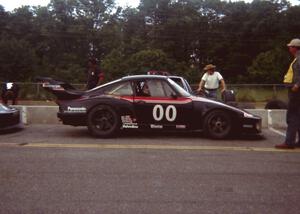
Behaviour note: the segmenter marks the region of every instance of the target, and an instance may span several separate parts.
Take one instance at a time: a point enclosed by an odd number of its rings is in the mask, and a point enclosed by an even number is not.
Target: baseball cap
[[[287,43],[287,46],[292,47],[300,47],[300,39],[296,38],[294,39],[292,39],[288,45]]]

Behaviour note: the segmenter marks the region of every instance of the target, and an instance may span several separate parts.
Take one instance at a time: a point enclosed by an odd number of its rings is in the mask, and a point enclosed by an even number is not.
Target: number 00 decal
[[[153,109],[153,118],[157,121],[163,120],[162,119],[164,115],[164,110],[162,106],[160,105],[155,105]]]
[[[170,122],[172,122],[176,119],[177,113],[177,111],[175,107],[176,106],[170,105],[166,107],[165,115],[166,119]],[[164,115],[164,110],[162,105],[155,105],[153,109],[153,118],[157,121],[161,121],[163,119]]]

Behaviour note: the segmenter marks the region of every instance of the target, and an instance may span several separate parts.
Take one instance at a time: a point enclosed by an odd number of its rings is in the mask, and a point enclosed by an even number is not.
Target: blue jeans
[[[297,132],[299,138],[300,130],[300,101],[296,100],[290,99],[288,104],[287,115],[286,114],[287,122],[287,127],[285,143],[288,145],[292,146],[295,144]]]
[[[217,99],[217,89],[205,89],[205,93],[207,98],[216,99]]]

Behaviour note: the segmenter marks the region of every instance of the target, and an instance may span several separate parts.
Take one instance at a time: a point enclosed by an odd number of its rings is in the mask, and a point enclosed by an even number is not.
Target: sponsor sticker
[[[134,129],[139,128],[137,124],[138,123],[123,123],[122,127],[125,128],[130,128]]]
[[[66,113],[86,113],[87,111],[88,110],[84,107],[72,107],[68,106],[67,110],[63,111]]]
[[[253,125],[249,124],[244,124],[243,127],[246,128],[253,128]]]
[[[122,123],[131,123],[135,122],[135,119],[133,118],[129,115],[124,115],[120,117],[122,118],[121,119]]]
[[[139,128],[137,124],[136,122],[135,124],[136,119],[131,117],[130,115],[123,115],[122,117],[121,115],[121,120],[123,124],[122,127],[125,128],[131,128],[136,129],[134,128]]]
[[[176,125],[176,128],[179,129],[186,129],[186,125]]]
[[[163,126],[162,125],[150,124],[150,128],[157,129],[163,129]]]

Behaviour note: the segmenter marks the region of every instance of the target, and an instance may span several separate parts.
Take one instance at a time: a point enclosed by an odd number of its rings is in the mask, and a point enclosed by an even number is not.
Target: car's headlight
[[[256,124],[256,129],[257,131],[261,131],[261,127],[262,129],[261,125],[261,124],[262,123],[258,122]]]
[[[253,118],[255,116],[249,113],[244,112],[243,115],[244,113],[244,117],[249,118]]]

